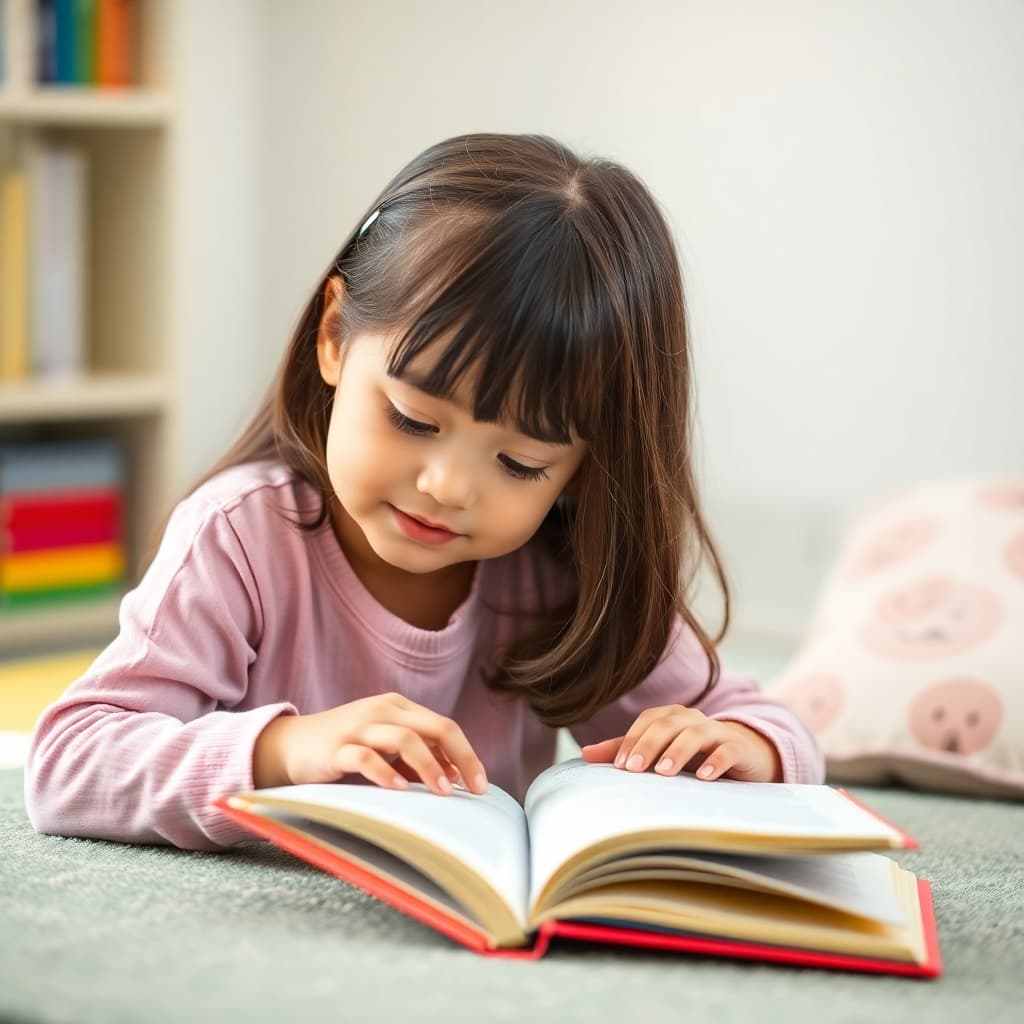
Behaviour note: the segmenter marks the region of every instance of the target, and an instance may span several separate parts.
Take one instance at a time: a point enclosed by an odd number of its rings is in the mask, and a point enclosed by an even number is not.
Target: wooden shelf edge
[[[106,419],[158,414],[167,409],[172,389],[164,376],[159,374],[98,373],[75,377],[51,379],[31,379],[15,382],[0,382],[0,423],[44,422],[78,419]]]
[[[67,86],[41,86],[24,89],[0,88],[0,120],[57,125],[94,125],[116,127],[158,127],[170,121],[173,109],[169,95],[159,90],[140,88],[114,89]]]

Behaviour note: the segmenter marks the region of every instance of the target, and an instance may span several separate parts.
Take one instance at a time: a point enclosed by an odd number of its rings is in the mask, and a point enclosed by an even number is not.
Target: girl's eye
[[[547,475],[546,470],[542,467],[531,467],[525,466],[515,461],[504,455],[499,455],[498,458],[504,469],[509,475],[517,479],[526,480],[534,480],[547,479]]]
[[[392,404],[388,403],[387,412],[392,424],[399,430],[410,435],[419,436],[438,432],[438,427],[411,419],[403,414]]]

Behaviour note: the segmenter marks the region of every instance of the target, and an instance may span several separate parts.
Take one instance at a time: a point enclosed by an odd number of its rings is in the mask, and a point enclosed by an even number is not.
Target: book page
[[[271,808],[260,810],[260,815],[283,826],[301,832],[316,842],[338,853],[346,859],[379,875],[405,891],[440,907],[446,912],[481,927],[483,923],[475,920],[470,912],[431,879],[406,862],[373,844],[333,827],[312,822],[306,818]]]
[[[584,892],[588,887],[632,880],[703,881],[718,885],[734,883],[746,887],[792,896],[859,916],[899,925],[906,924],[906,915],[897,895],[892,860],[873,852],[783,857],[706,853],[696,851],[683,854],[664,853],[623,857],[586,873],[587,884],[573,885],[573,892]]]
[[[601,840],[640,831],[672,829],[805,839],[828,837],[873,841],[882,846],[898,840],[900,833],[828,786],[752,783],[723,779],[705,783],[690,775],[664,777],[649,773],[629,773],[605,764],[590,764],[578,758],[555,765],[538,776],[527,792],[525,804],[531,847],[530,905],[560,865],[573,855]]]
[[[345,784],[309,784],[263,789],[238,796],[256,803],[265,798],[296,815],[311,817],[298,805],[353,814],[399,828],[448,853],[487,882],[508,905],[516,918],[525,924],[529,862],[528,839],[523,809],[512,797],[492,783],[484,795],[472,794],[458,786],[450,796],[435,795],[421,783],[410,783],[408,790],[391,790],[371,785]]]

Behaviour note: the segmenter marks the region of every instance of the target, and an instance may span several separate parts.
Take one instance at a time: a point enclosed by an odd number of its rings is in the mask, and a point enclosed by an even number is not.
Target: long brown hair
[[[441,354],[424,389],[448,398],[466,369],[478,368],[473,415],[488,422],[507,418],[528,433],[568,442],[573,432],[589,444],[574,501],[551,511],[544,530],[554,530],[579,583],[569,604],[547,610],[504,655],[487,682],[495,689],[522,695],[541,719],[554,727],[584,720],[640,683],[663,657],[677,612],[694,632],[709,659],[708,689],[720,670],[715,648],[729,622],[729,592],[723,568],[699,507],[692,455],[692,383],[682,279],[671,232],[648,190],[631,172],[610,161],[580,158],[558,142],[542,136],[475,134],[442,141],[415,158],[389,183],[339,250],[312,292],[271,388],[243,435],[203,479],[235,464],[266,458],[280,459],[321,492],[319,516],[303,526],[318,529],[329,519],[332,492],[324,460],[333,390],[320,377],[315,343],[331,278],[342,277],[345,297],[333,329],[340,341],[363,329],[400,329],[388,370],[399,376],[416,354],[437,341]],[[711,639],[690,608],[690,590],[703,559],[707,559],[724,596],[724,614],[719,634]]]

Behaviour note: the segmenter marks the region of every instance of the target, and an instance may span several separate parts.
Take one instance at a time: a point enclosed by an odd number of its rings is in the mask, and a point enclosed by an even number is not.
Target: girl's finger
[[[581,749],[582,756],[589,762],[596,763],[607,763],[613,761],[624,737],[616,737],[595,743],[583,745]]]
[[[695,720],[689,716],[670,715],[653,722],[624,757],[621,751],[619,756],[623,758],[623,767],[628,771],[644,771],[659,760],[667,749],[682,732],[693,733],[700,737],[699,742],[705,742],[707,719],[702,716]]]
[[[624,737],[614,761],[616,767],[634,771],[644,770],[671,740],[672,736],[678,733],[688,725],[706,721],[706,717],[701,712],[678,705],[671,705],[650,710],[637,718]],[[655,735],[664,737],[664,742],[660,748],[656,749],[656,737],[652,735],[650,744],[638,749],[641,740],[654,728],[661,730]],[[641,761],[633,760],[634,754],[640,754]]]
[[[416,776],[430,789],[438,794],[447,795],[453,791],[447,773],[422,737],[413,730],[401,725],[374,723],[362,729],[359,741],[377,751],[398,756],[414,771]]]
[[[412,705],[411,709],[399,710],[399,721],[429,741],[430,745],[441,751],[455,767],[469,790],[478,793],[485,793],[487,785],[485,769],[465,734],[455,721],[418,705]]]
[[[339,777],[348,774],[360,774],[370,781],[384,788],[401,789],[408,789],[408,782],[387,759],[371,748],[360,744],[346,743],[337,750],[334,760],[334,766]]]
[[[653,763],[654,770],[661,775],[674,775],[692,766],[696,768],[704,759],[700,756],[714,750],[722,741],[721,736],[716,736],[713,723],[705,719],[704,725],[696,725],[685,729],[671,742],[660,756]]]
[[[716,747],[697,770],[696,774],[699,779],[710,781],[717,779],[736,765],[742,756],[742,747],[734,741],[726,741]]]

